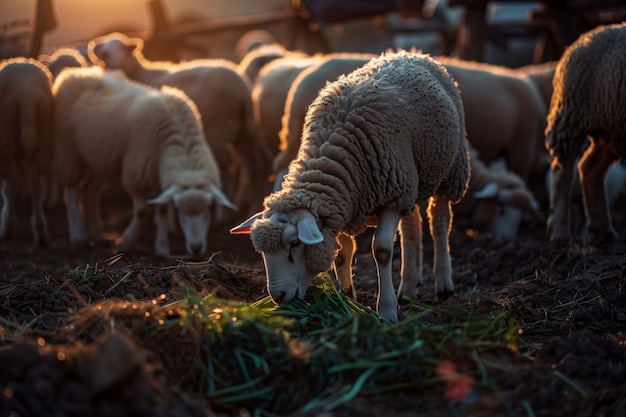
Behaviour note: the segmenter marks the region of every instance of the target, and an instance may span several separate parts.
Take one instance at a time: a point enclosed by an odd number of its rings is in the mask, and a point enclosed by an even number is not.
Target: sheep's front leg
[[[610,212],[607,200],[605,185],[605,179],[609,168],[616,158],[616,157],[607,145],[601,141],[593,141],[581,158],[578,167],[579,171],[585,211],[587,222],[587,231],[590,238],[596,237],[600,239],[618,236],[612,225]]]
[[[403,217],[400,222],[402,267],[401,272],[401,280],[397,298],[400,303],[404,296],[411,298],[415,297],[417,293],[417,286],[421,283],[422,275],[421,273],[422,269],[423,253],[422,244],[422,219],[419,207],[416,207],[411,214]]]
[[[356,291],[355,291],[352,279],[352,269],[353,259],[356,247],[353,237],[344,233],[340,233],[338,237],[340,248],[334,263],[335,273],[339,283],[340,289],[353,299],[356,300]]]
[[[550,197],[550,211],[547,223],[548,233],[551,241],[565,241],[569,240],[571,236],[570,221],[570,208],[575,160],[578,155],[574,153],[566,158],[560,164],[554,159],[551,166],[552,174]]]
[[[394,240],[395,236],[401,216],[400,212],[392,208],[385,207],[380,214],[378,225],[374,234],[372,245],[372,250],[376,263],[378,275],[379,292],[377,303],[377,309],[379,314],[391,322],[397,322],[398,318],[397,313],[397,299],[395,294],[392,276],[392,263]]]
[[[452,279],[452,268],[449,250],[449,236],[452,220],[452,215],[451,202],[447,197],[441,196],[435,196],[430,199],[427,211],[430,224],[430,232],[433,239],[434,251],[434,258],[433,273],[435,280],[435,287],[437,295],[440,300],[445,300],[454,294],[454,287]]]
[[[133,245],[136,242],[140,227],[148,213],[147,208],[147,203],[144,199],[131,196],[133,208],[133,215],[130,223],[127,227],[122,236],[119,246],[119,250],[123,252],[128,251]]]
[[[168,205],[157,205],[155,208],[154,220],[156,228],[155,249],[155,253],[160,256],[169,256],[170,252],[168,231],[170,231],[172,219],[176,220],[175,215],[175,211],[171,205],[167,204]]]
[[[65,198],[69,231],[69,239],[71,244],[81,247],[86,246],[88,242],[84,220],[81,210],[80,203],[80,192],[77,186],[66,187]]]

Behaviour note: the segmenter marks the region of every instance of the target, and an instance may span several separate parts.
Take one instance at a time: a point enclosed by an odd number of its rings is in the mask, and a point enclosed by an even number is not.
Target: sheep
[[[50,173],[51,159],[53,115],[54,108],[51,88],[52,76],[49,70],[35,59],[20,57],[3,60],[0,64],[0,177],[1,182],[0,199],[0,238],[4,240],[10,239],[16,220],[14,211],[17,189],[21,179],[25,180],[28,186],[31,202],[31,226],[35,244],[45,246],[50,242],[46,215],[44,211],[45,193],[45,179]]]
[[[290,165],[283,189],[268,196],[264,202],[265,210],[230,232],[238,233],[249,228],[253,245],[262,254],[266,268],[269,293],[275,302],[280,303],[303,297],[314,275],[329,269],[334,261],[336,274],[343,289],[353,288],[351,267],[355,249],[354,236],[363,232],[368,225],[376,227],[372,248],[378,268],[379,290],[377,309],[382,316],[392,322],[397,321],[398,299],[415,296],[421,273],[421,217],[419,209],[415,209],[418,200],[429,200],[428,213],[435,252],[434,271],[436,291],[441,299],[451,296],[454,290],[448,240],[452,218],[451,204],[461,199],[466,191],[469,178],[469,159],[464,127],[463,107],[457,87],[445,69],[430,56],[401,52],[381,54],[360,68],[323,87],[307,111],[300,150],[297,157]],[[392,258],[394,237],[399,225],[402,236],[402,278],[396,299],[392,279]]]
[[[271,157],[270,153],[258,138],[252,112],[250,86],[246,79],[238,73],[236,65],[232,62],[220,59],[195,60],[178,64],[149,61],[142,55],[143,40],[139,38],[130,38],[120,33],[114,33],[91,40],[88,45],[88,53],[91,60],[108,69],[121,69],[130,79],[156,87],[167,85],[179,88],[195,103],[201,115],[207,142],[214,153],[223,176],[225,192],[245,214],[248,205],[250,212],[257,210],[261,202],[244,201],[248,189],[256,189],[264,186],[267,181],[261,173],[267,172]],[[234,181],[240,174],[240,182]]]
[[[86,218],[98,212],[99,199],[97,195],[101,182],[118,180],[131,198],[133,205],[133,218],[123,234],[119,250],[128,251],[136,240],[141,219],[146,217],[147,204],[157,205],[155,212],[156,233],[155,253],[162,256],[169,256],[167,213],[170,203],[176,209],[179,223],[185,238],[187,253],[196,257],[204,254],[207,248],[207,233],[211,220],[211,212],[217,204],[236,209],[221,190],[220,172],[214,157],[202,134],[202,126],[197,109],[191,100],[178,89],[164,86],[159,90],[129,80],[120,72],[104,72],[100,67],[64,69],[54,83],[53,88],[56,109],[55,124],[54,169],[61,184],[66,187],[66,199],[70,241],[74,245],[85,245],[88,239],[103,240],[101,224],[88,224],[87,232],[80,211],[80,194],[84,193],[84,210]]]
[[[76,48],[65,47],[57,49],[52,55],[42,54],[37,58],[45,65],[46,65],[52,74],[53,78],[56,78],[61,71],[65,68],[72,67],[86,67],[89,65],[86,59]]]
[[[541,219],[539,211],[533,209],[538,203],[526,185],[519,184],[519,180],[527,184],[532,173],[542,176],[547,169],[547,154],[543,146],[546,110],[535,87],[522,75],[498,66],[484,65],[443,57],[438,58],[459,84],[465,111],[465,120],[468,140],[481,156],[480,171],[490,171],[486,166],[503,157],[510,175],[487,173],[485,178],[494,179],[500,177],[501,181],[487,181],[478,188],[470,181],[471,190],[460,204],[455,206],[455,217],[458,209],[459,218],[472,218],[482,208],[493,217],[473,218],[494,232],[493,236],[505,239],[513,238],[520,220],[512,220],[504,227],[495,209],[498,203],[504,204],[500,211],[513,212],[517,206]],[[296,157],[300,144],[300,135],[306,109],[327,80],[331,80],[366,63],[372,56],[365,54],[330,55],[301,72],[291,85],[285,106],[280,134],[281,150],[274,158],[273,169],[276,175],[275,190],[280,189],[280,183],[289,163]],[[491,189],[490,193],[476,193],[489,183],[502,185]],[[511,193],[513,183],[519,192]],[[524,199],[511,198],[523,194]],[[539,185],[539,190],[543,192],[543,187]],[[478,196],[483,201],[475,201]]]
[[[471,176],[468,190],[465,197],[455,206],[453,211],[455,222],[464,228],[471,228],[489,233],[492,238],[498,240],[511,240],[516,237],[523,214],[528,214],[537,219],[542,220],[544,216],[539,209],[539,203],[520,176],[509,170],[502,157],[488,166],[481,160],[475,148],[470,143],[470,162]]]
[[[257,83],[257,79],[264,67],[277,59],[288,58],[305,58],[310,56],[304,52],[288,50],[283,45],[276,43],[271,43],[262,45],[244,55],[238,65],[238,71],[246,76],[253,86]]]
[[[570,227],[570,204],[571,188],[576,161],[588,136],[590,143],[577,165],[581,181],[582,193],[586,222],[583,238],[586,242],[593,243],[618,237],[613,227],[607,201],[606,191],[603,182],[611,164],[626,155],[626,119],[623,112],[626,107],[626,90],[624,86],[626,75],[626,23],[617,24],[600,26],[583,34],[565,50],[557,65],[553,83],[554,92],[551,101],[546,130],[546,145],[552,158],[551,168],[552,172],[550,207],[547,228],[550,240],[560,242],[569,240],[575,236]]]

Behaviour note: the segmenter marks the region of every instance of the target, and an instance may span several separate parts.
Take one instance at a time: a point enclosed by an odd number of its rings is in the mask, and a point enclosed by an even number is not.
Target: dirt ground
[[[168,259],[151,256],[152,236],[148,227],[137,251],[116,255],[114,246],[80,249],[69,246],[63,207],[54,208],[49,217],[53,241],[48,249],[32,248],[28,222],[28,206],[20,207],[19,227],[13,240],[0,243],[0,338],[0,416],[17,415],[10,412],[16,408],[22,417],[83,415],[98,416],[163,416],[250,415],[245,411],[211,409],[183,390],[184,385],[161,377],[151,356],[116,335],[95,344],[83,327],[50,333],[72,314],[103,299],[139,301],[175,299],[183,280],[202,294],[212,293],[228,299],[255,301],[267,296],[261,257],[253,251],[248,236],[233,236],[218,231],[211,233],[209,255],[195,262],[176,255]],[[594,247],[573,243],[563,247],[547,243],[542,222],[525,223],[520,238],[505,244],[455,229],[450,241],[457,295],[442,303],[436,300],[431,279],[432,247],[425,232],[424,283],[417,295],[421,301],[449,309],[459,306],[472,310],[501,309],[521,327],[517,351],[504,351],[482,360],[498,391],[480,391],[471,403],[451,405],[437,391],[377,399],[359,398],[323,414],[327,416],[493,416],[626,416],[626,246],[622,241]],[[363,254],[358,261],[355,280],[361,303],[374,306],[376,286],[370,259]],[[105,225],[111,239],[116,238],[128,219],[127,200],[105,196]],[[62,367],[57,348],[56,359],[46,354],[47,345],[72,345],[77,339],[86,346],[75,372]],[[622,236],[626,236],[625,200],[620,202],[614,214],[614,221]],[[104,272],[98,280],[69,279],[70,272],[87,274],[90,269]],[[179,237],[173,246],[175,253],[184,253]]]

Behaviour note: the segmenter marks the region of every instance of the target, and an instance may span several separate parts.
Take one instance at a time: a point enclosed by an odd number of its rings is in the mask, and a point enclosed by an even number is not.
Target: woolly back
[[[553,92],[546,131],[546,143],[551,153],[558,159],[579,151],[587,135],[603,131],[607,132],[612,140],[622,141],[626,134],[626,126],[624,112],[626,105],[626,91],[623,80],[626,76],[626,23],[601,26],[583,34],[566,49],[557,65],[553,83]],[[567,140],[559,140],[558,136],[567,137]]]

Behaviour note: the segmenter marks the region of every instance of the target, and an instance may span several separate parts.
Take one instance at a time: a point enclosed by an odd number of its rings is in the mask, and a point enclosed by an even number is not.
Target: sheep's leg
[[[147,202],[144,199],[131,196],[133,208],[133,215],[130,223],[122,235],[121,241],[119,245],[119,250],[123,252],[130,250],[135,242],[136,242],[141,224],[148,214]]]
[[[574,172],[574,167],[577,156],[574,152],[558,164],[554,159],[551,166],[552,174],[552,178],[550,190],[550,211],[547,223],[547,228],[551,241],[566,241],[570,239],[571,235],[570,221],[571,217],[570,209]]]
[[[433,239],[434,251],[434,258],[433,273],[435,280],[435,287],[437,295],[440,300],[445,300],[454,294],[454,287],[452,279],[452,268],[449,250],[449,236],[452,220],[452,215],[451,202],[447,197],[441,196],[435,196],[430,199],[427,211],[430,224],[430,232]]]
[[[88,242],[84,220],[80,206],[80,192],[78,186],[66,187],[66,193],[65,198],[69,231],[69,239],[71,244],[81,247],[86,246]]]
[[[411,214],[403,217],[400,222],[402,266],[401,273],[401,279],[397,299],[401,302],[404,296],[411,298],[415,297],[417,293],[417,286],[421,283],[422,275],[422,262],[423,258],[422,253],[422,219],[419,207],[416,207]]]
[[[0,207],[0,239],[5,240],[10,239],[15,221],[14,205],[15,203],[15,192],[14,188],[9,180],[3,179],[0,185],[0,201],[2,205]]]
[[[397,322],[397,308],[398,306],[392,278],[392,261],[394,246],[394,240],[398,225],[402,216],[398,210],[385,207],[382,211],[379,218],[379,222],[373,237],[372,246],[372,252],[377,265],[379,291],[377,303],[377,309],[379,314],[391,322]]]
[[[615,237],[617,234],[612,225],[605,187],[605,179],[609,168],[616,158],[615,154],[610,150],[609,146],[593,141],[581,158],[578,167],[581,183],[583,201],[587,223],[587,230],[591,237],[597,236],[598,238]]]
[[[83,210],[85,218],[85,222],[87,229],[87,235],[91,241],[98,244],[102,244],[107,242],[103,232],[101,209],[101,203],[100,205],[102,186],[102,181],[90,177],[81,188],[83,206]]]
[[[353,259],[356,247],[355,245],[354,238],[350,235],[340,233],[338,237],[340,248],[334,263],[335,274],[341,289],[343,291],[350,297],[356,300],[356,292],[353,284],[352,275],[352,269]]]
[[[34,172],[30,174],[28,174],[29,190],[31,201],[31,227],[34,237],[35,244],[41,247],[47,246],[49,242],[49,237],[47,219],[44,211],[45,197],[46,196],[44,183],[44,179]]]
[[[155,249],[155,253],[160,256],[169,256],[170,252],[169,245],[169,240],[168,233],[171,226],[170,224],[172,220],[176,221],[175,212],[172,206],[168,204],[169,205],[159,205],[155,207],[154,221],[156,226]]]

